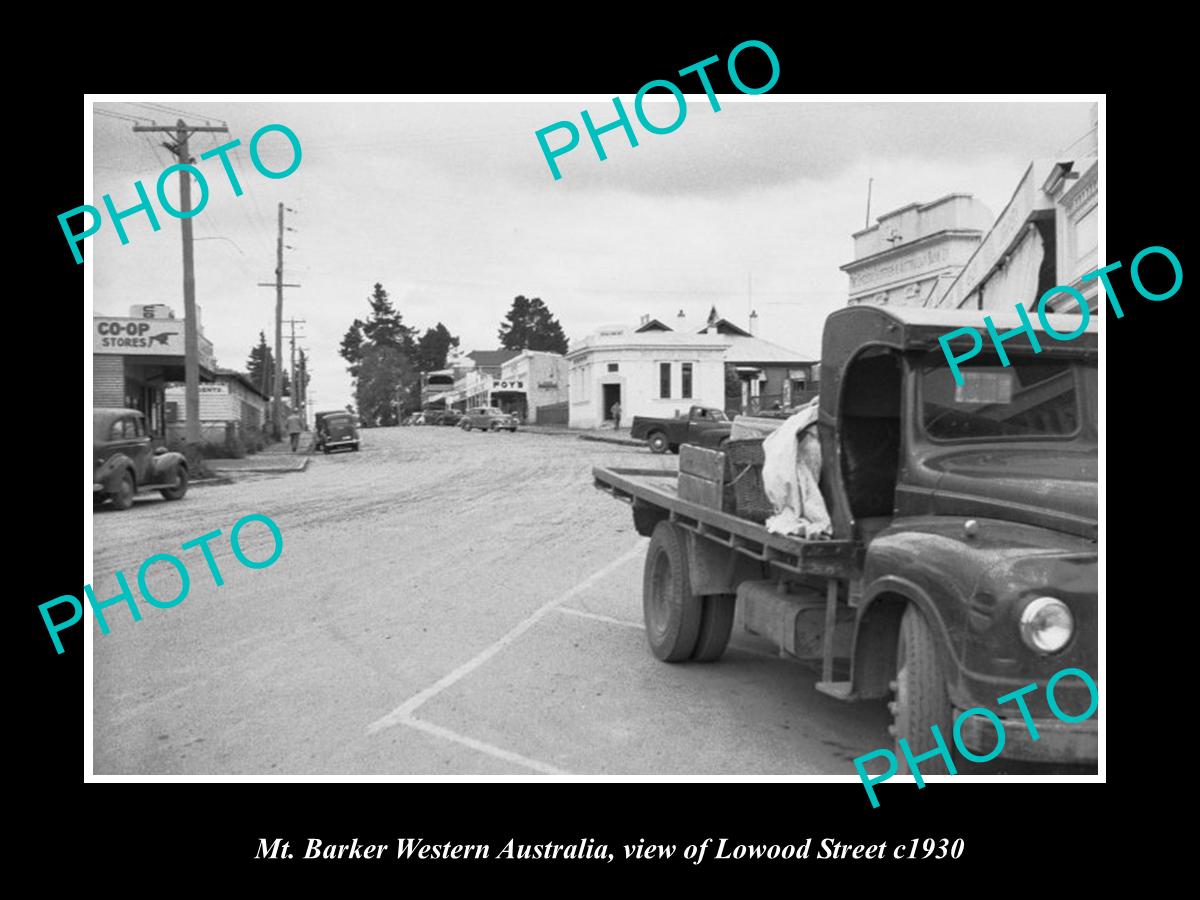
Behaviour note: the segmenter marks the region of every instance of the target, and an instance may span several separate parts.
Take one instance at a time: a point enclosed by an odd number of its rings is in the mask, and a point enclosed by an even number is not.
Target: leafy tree
[[[459,345],[459,338],[451,334],[444,324],[439,322],[435,328],[428,329],[417,341],[415,358],[418,370],[422,372],[437,371],[446,367],[447,359],[450,349]]]
[[[568,342],[561,326],[540,298],[529,299],[520,294],[514,300],[510,310],[501,324],[498,335],[502,347],[511,350],[521,350],[525,349],[558,353],[567,353]]]
[[[398,425],[398,390],[400,386],[412,384],[416,381],[416,373],[408,356],[396,347],[375,345],[367,348],[363,354],[355,390],[355,398],[361,421],[384,425]]]

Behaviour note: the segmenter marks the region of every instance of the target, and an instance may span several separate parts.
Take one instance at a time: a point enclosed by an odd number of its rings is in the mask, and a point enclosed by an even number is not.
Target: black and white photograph
[[[638,781],[776,779],[852,782],[863,810],[889,803],[883,782],[1103,779],[1099,581],[1100,320],[1104,317],[1103,96],[870,98],[776,94],[749,77],[729,84],[723,55],[715,94],[692,73],[632,95],[452,97],[93,95],[87,204],[61,219],[64,255],[82,260],[90,320],[91,567],[87,589],[42,608],[47,646],[85,631],[88,778]],[[1148,290],[1170,282],[1170,261],[1160,254],[1141,263]]]

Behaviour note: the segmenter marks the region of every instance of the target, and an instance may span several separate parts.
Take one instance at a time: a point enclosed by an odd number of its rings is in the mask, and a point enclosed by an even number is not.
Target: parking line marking
[[[558,607],[555,611],[612,624],[643,631],[645,627],[643,623],[619,619],[574,608],[562,606]],[[735,650],[770,659],[780,658],[781,654],[777,652],[770,652],[751,647],[731,643],[730,648]]]
[[[619,619],[600,614],[563,606],[556,609],[557,612],[564,613],[595,620],[611,624],[633,628],[640,631],[644,629],[643,623]]]
[[[397,724],[402,724],[468,747],[489,756],[526,767],[547,775],[567,775],[571,773],[550,765],[458,733],[427,721],[408,716],[400,720]]]
[[[527,631],[550,611],[591,587],[598,581],[644,552],[647,541],[644,537],[629,551],[541,607],[484,650],[431,685],[414,695],[391,712],[366,727],[367,734],[372,734],[384,728],[392,726],[409,717],[423,704],[471,673]]]

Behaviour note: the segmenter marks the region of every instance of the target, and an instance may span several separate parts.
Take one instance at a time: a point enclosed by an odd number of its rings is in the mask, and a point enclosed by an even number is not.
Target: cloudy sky
[[[584,131],[579,147],[558,159],[563,178],[553,180],[534,134],[560,119],[581,125],[580,109],[588,109],[597,125],[613,120],[611,99],[593,96],[549,101],[324,103],[123,101],[97,103],[93,121],[93,206],[108,192],[118,210],[137,203],[133,182],[140,178],[152,197],[158,174],[172,161],[158,136],[132,132],[132,117],[172,124],[177,117],[156,107],[164,105],[191,113],[190,123],[226,121],[231,134],[193,136],[192,156],[234,137],[243,143],[233,156],[245,194],[235,198],[216,158],[199,163],[211,191],[207,207],[194,218],[197,301],[220,366],[241,369],[261,329],[273,341],[274,290],[255,286],[274,279],[277,203],[297,210],[286,214],[285,280],[303,285],[285,293],[285,317],[300,318],[312,361],[312,397],[320,408],[348,403],[353,391],[337,346],[353,318],[367,315],[366,299],[377,281],[385,286],[408,324],[423,330],[441,321],[470,349],[494,349],[500,322],[517,294],[542,298],[574,339],[603,324],[635,323],[645,313],[671,323],[681,309],[698,326],[711,307],[744,326],[752,303],[761,336],[808,354],[819,350],[823,316],[846,302],[849,279],[838,267],[852,259],[852,233],[864,226],[868,177],[874,179],[870,216],[953,192],[971,192],[998,214],[1031,159],[1054,156],[1086,135],[1092,122],[1088,103],[811,103],[770,96],[722,96],[716,113],[702,94],[689,97],[684,124],[670,135],[649,134],[633,119],[640,145],[632,149],[620,129],[602,136],[609,159],[599,161]],[[132,304],[167,302],[182,317],[180,222],[159,212],[158,233],[141,214],[124,220],[131,243],[122,247],[109,221],[86,245],[93,261],[95,311],[124,316]],[[279,122],[295,131],[304,150],[300,167],[289,177],[271,181],[255,172],[246,149],[255,130]],[[286,140],[274,134],[260,144],[265,165],[282,170],[291,158]],[[675,102],[646,104],[650,121],[666,124],[676,115]],[[172,175],[167,196],[177,203],[179,175]]]

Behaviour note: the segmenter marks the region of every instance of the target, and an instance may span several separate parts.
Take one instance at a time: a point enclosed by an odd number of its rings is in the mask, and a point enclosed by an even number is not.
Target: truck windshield
[[[1082,396],[1088,396],[1087,421],[1096,422],[1096,392],[1084,388],[1083,369],[1088,367],[1094,375],[1095,362],[1086,365],[1071,361],[1010,357],[1011,365],[1005,368],[996,361],[964,365],[961,369],[963,384],[957,384],[942,354],[930,354],[922,366],[920,392],[924,430],[934,440],[1009,439],[1071,437],[1078,433],[1085,414],[1081,407]],[[1086,384],[1095,384],[1093,376]]]

